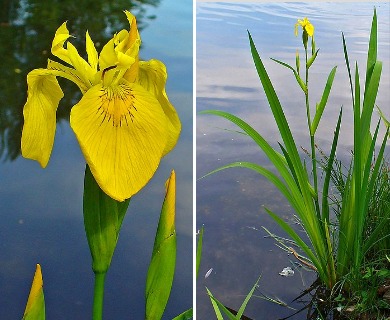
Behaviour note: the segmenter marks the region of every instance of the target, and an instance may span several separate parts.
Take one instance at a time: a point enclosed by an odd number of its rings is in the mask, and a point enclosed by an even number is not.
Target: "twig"
[[[299,256],[299,254],[291,247],[289,247],[289,249],[291,252],[295,257],[297,259],[302,263],[311,269],[315,271],[317,271],[316,267],[309,263]]]

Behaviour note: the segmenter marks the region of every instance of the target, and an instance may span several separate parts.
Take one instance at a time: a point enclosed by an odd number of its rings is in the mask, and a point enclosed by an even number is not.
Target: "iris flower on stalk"
[[[34,69],[27,75],[28,97],[23,111],[24,123],[22,134],[22,156],[38,161],[43,168],[47,166],[53,146],[56,126],[56,111],[63,94],[56,77],[63,77],[75,83],[82,92],[82,99],[71,108],[70,123],[86,160],[96,181],[102,190],[113,199],[123,201],[139,191],[149,180],[156,170],[162,157],[173,149],[178,139],[181,128],[180,120],[165,91],[167,75],[165,65],[160,61],[153,59],[149,61],[139,61],[139,51],[141,40],[138,31],[135,17],[129,12],[125,11],[131,30],[122,30],[114,35],[104,46],[99,55],[87,30],[86,45],[87,61],[80,56],[77,50],[68,39],[72,37],[69,33],[65,22],[56,31],[51,50],[52,54],[64,62],[64,64],[49,59],[47,69]]]
[[[301,26],[304,32],[305,31],[309,36],[313,37],[314,33],[314,27],[307,18],[306,16],[303,20],[298,19],[298,21],[295,25],[294,32],[295,30],[295,36],[299,35],[298,34],[298,27]]]

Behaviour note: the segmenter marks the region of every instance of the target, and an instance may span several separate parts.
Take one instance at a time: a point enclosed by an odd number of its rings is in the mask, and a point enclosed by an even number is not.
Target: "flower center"
[[[103,117],[101,124],[105,122],[111,122],[113,126],[117,127],[124,125],[129,126],[130,122],[134,122],[134,112],[138,110],[135,108],[134,103],[135,98],[131,89],[127,85],[123,84],[118,84],[118,85],[106,87],[101,89],[101,93],[100,97],[101,101],[101,104],[97,112]]]

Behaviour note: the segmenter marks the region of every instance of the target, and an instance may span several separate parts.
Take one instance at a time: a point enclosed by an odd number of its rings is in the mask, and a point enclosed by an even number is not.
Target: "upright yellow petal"
[[[82,80],[88,88],[92,86],[93,79],[96,72],[79,54],[75,46],[73,45],[69,42],[67,45],[68,49],[68,56],[71,62],[71,64],[78,72]]]
[[[98,62],[98,54],[94,44],[90,36],[88,30],[86,33],[86,50],[88,58],[88,62],[93,70],[96,72],[97,72]]]
[[[69,60],[67,49],[64,48],[64,45],[65,41],[72,35],[70,35],[66,25],[67,22],[64,22],[57,30],[55,34],[55,36],[52,42],[52,46],[51,51],[53,55],[70,64],[71,64],[70,59]]]
[[[137,25],[135,16],[130,13],[129,11],[125,11],[125,13],[129,22],[130,26],[129,36],[127,44],[127,46],[124,51],[129,51],[127,50],[134,51],[134,50],[138,51],[140,45],[141,45],[141,41]],[[133,52],[131,53],[134,54],[138,54],[138,52],[137,53]]]
[[[24,157],[38,161],[42,167],[46,167],[53,147],[56,125],[56,112],[59,102],[64,95],[59,85],[55,76],[50,70],[44,69],[36,69],[27,74],[28,92],[27,101],[23,109],[24,121],[21,143],[21,150]]]
[[[176,144],[180,134],[181,128],[181,123],[176,111],[166,95],[165,86],[167,78],[166,66],[160,61],[152,59],[152,60],[146,62],[142,60],[139,64],[139,83],[147,90],[156,97],[169,121],[168,128],[168,141],[163,154],[165,155],[171,151]]]
[[[117,57],[116,53],[114,49],[114,40],[113,38],[106,43],[103,47],[99,56],[99,66],[100,70],[104,70],[105,69],[116,65],[117,61]]]
[[[153,175],[158,166],[167,142],[167,119],[157,100],[147,91],[139,85],[122,80],[118,86],[104,87],[100,84],[93,87],[87,91],[78,104],[72,108],[70,121],[90,169],[101,189],[112,198],[119,201],[129,198],[143,187]]]

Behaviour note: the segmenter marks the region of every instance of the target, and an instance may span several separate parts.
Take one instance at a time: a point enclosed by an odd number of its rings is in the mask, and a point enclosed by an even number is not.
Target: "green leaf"
[[[204,226],[202,226],[200,230],[199,235],[196,252],[196,279],[198,276],[198,274],[201,261],[202,250],[203,238],[204,230]]]
[[[172,319],[175,320],[189,320],[193,318],[193,309],[191,308],[187,310],[174,318]]]
[[[321,118],[327,102],[331,90],[337,67],[334,67],[331,71],[328,77],[323,93],[322,97],[319,103],[316,108],[316,112],[313,121],[311,125],[310,132],[313,137],[318,127],[319,122]]]
[[[376,61],[373,67],[370,78],[370,82],[367,84],[366,82],[366,90],[364,96],[363,107],[361,117],[361,130],[362,138],[365,138],[365,135],[369,132],[371,121],[371,119],[375,103],[376,98],[378,91],[382,68],[382,62]]]
[[[367,87],[370,82],[374,66],[377,61],[377,20],[376,9],[374,9],[374,13],[372,21],[370,37],[369,44],[367,59],[366,78],[365,85],[366,83],[365,92],[367,91]]]
[[[84,224],[88,242],[92,258],[92,268],[95,273],[106,273],[110,265],[111,261],[117,242],[122,223],[128,207],[130,199],[120,202],[111,198],[102,191],[96,182],[87,164],[85,172],[83,206]]]
[[[325,177],[323,186],[322,207],[322,212],[323,220],[328,223],[329,223],[329,205],[328,201],[329,195],[329,189],[330,181],[332,173],[333,163],[335,158],[339,135],[341,123],[342,115],[342,109],[341,107],[340,111],[335,131],[330,154],[328,160],[327,165],[325,171]]]
[[[242,316],[249,301],[258,285],[258,283],[260,280],[261,276],[259,276],[259,277],[254,285],[247,295],[244,301],[239,309],[237,314],[237,318],[240,319]]]
[[[350,89],[352,97],[352,102],[354,106],[354,93],[353,88],[351,71],[350,66],[348,54],[347,49],[346,42],[343,32],[342,34],[343,48],[345,61],[347,68],[349,80],[350,85]]]
[[[270,210],[266,208],[265,209],[266,211],[279,225],[297,244],[306,254],[313,264],[317,269],[317,270],[320,274],[324,272],[320,263],[316,256],[314,255],[312,251],[306,244],[298,234],[293,230],[291,226]]]
[[[242,318],[244,318],[243,314],[246,308],[249,301],[258,285],[258,283],[260,280],[261,276],[259,276],[259,277],[245,298],[238,311],[236,315],[234,314],[218,300],[215,298],[207,287],[206,288],[207,291],[211,301],[218,320],[223,320],[222,314],[220,310],[221,310],[227,315],[230,320],[239,320]]]
[[[309,60],[308,60],[307,64],[307,68],[309,69],[311,65],[312,65],[316,58],[318,54],[319,50],[320,49],[316,50]]]
[[[380,116],[384,123],[387,128],[389,128],[390,127],[390,123],[386,118],[381,109],[377,106],[379,113]]]
[[[297,81],[297,82],[303,91],[303,92],[307,93],[307,88],[304,82],[299,75],[299,74],[292,66],[288,65],[288,64],[276,59],[272,58],[270,59],[280,64],[293,71],[293,73]]]
[[[22,320],[45,320],[45,306],[43,288],[43,282],[42,277],[41,268],[39,264],[37,264],[31,288],[26,307]]]
[[[161,319],[169,297],[174,276],[176,257],[176,241],[175,218],[175,206],[176,190],[175,173],[173,170],[170,177],[166,183],[166,193],[160,216],[159,222],[155,238],[152,256],[147,275],[145,295],[146,300],[145,315],[145,320],[156,320]]]
[[[254,171],[264,176],[277,187],[294,208],[296,207],[295,199],[293,198],[288,189],[278,176],[277,176],[272,172],[257,164],[249,162],[236,162],[223,166],[214,170],[202,177],[203,178],[207,176],[226,169],[240,167],[249,169]]]
[[[230,311],[225,308],[218,300],[216,300],[208,288],[206,287],[207,292],[209,296],[215,313],[217,318],[217,320],[223,320],[223,317],[221,312],[219,308],[220,305],[223,310],[224,307],[227,311],[227,312],[229,319],[236,320],[235,316],[234,315],[230,313]],[[231,316],[228,315],[230,314]],[[232,319],[231,317],[232,315]]]

